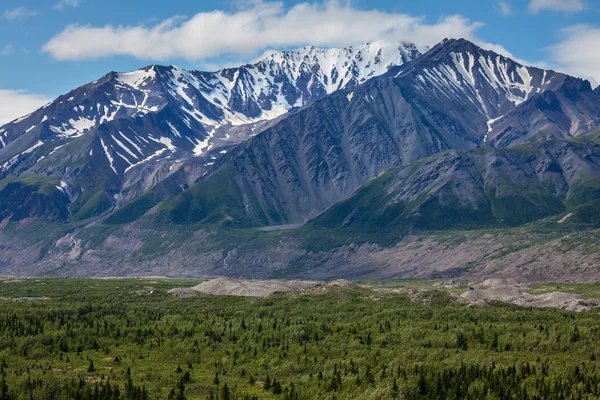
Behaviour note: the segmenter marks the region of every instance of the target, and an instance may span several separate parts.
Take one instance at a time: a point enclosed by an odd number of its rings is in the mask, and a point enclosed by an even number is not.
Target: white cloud
[[[582,11],[585,7],[583,0],[530,0],[529,6],[529,10],[534,13],[544,10],[560,11],[571,12],[577,12]]]
[[[600,46],[600,27],[593,27],[585,25],[577,25],[561,31],[561,36],[562,40],[550,48],[551,55],[553,64],[558,68],[570,74],[591,80],[593,85],[600,85],[600,52],[596,51]]]
[[[32,93],[22,90],[12,90],[0,89],[0,126],[12,121],[15,119],[32,112],[51,101],[51,99],[41,95]]]
[[[14,51],[13,45],[11,44],[6,44],[0,51],[0,56],[6,56],[12,54]]]
[[[497,11],[501,13],[502,15],[507,16],[512,14],[512,9],[509,3],[505,1],[499,0],[497,3],[496,7],[495,7]]]
[[[234,12],[215,11],[199,13],[188,19],[178,17],[165,20],[154,26],[111,26],[97,27],[72,25],[48,41],[42,48],[57,60],[82,60],[124,55],[146,60],[164,60],[180,58],[193,61],[212,59],[227,55],[253,57],[270,48],[296,47],[310,44],[318,46],[343,46],[378,40],[403,40],[431,46],[446,37],[464,38],[476,40],[475,31],[483,24],[471,21],[459,15],[447,16],[434,23],[427,23],[423,18],[400,13],[358,9],[347,3],[336,0],[312,3],[304,2],[287,9],[282,2],[254,0],[246,3],[246,7]]]
[[[25,7],[19,7],[12,9],[6,9],[2,15],[2,19],[9,20],[19,20],[38,15],[38,12],[34,10],[31,10]]]
[[[63,8],[71,7],[75,8],[79,6],[80,4],[80,0],[61,0],[53,6],[55,7],[53,8],[60,10],[65,9]]]

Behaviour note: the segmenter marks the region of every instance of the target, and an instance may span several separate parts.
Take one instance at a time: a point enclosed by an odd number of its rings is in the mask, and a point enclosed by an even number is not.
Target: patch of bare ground
[[[185,297],[194,296],[199,294],[222,295],[249,297],[267,297],[279,293],[289,293],[293,294],[312,293],[318,293],[333,288],[353,288],[358,287],[353,283],[344,279],[337,280],[327,283],[319,281],[287,280],[247,280],[227,278],[220,278],[204,282],[192,288],[178,288],[170,290],[167,294],[178,297]]]
[[[451,279],[464,277],[484,279],[488,277],[501,278],[517,277],[521,280],[532,282],[591,282],[600,280],[600,252],[590,251],[586,243],[568,242],[568,237],[555,238],[532,234],[519,236],[507,237],[502,234],[491,234],[467,233],[461,241],[446,240],[443,236],[418,236],[406,237],[394,247],[382,247],[375,244],[366,244],[345,246],[331,251],[305,255],[302,263],[308,267],[296,276],[300,278],[309,276],[318,279],[330,279],[336,276],[344,276],[354,279],[376,279],[380,280],[401,278],[422,279]],[[326,265],[319,260],[327,260]]]
[[[192,288],[175,288],[168,291],[167,294],[176,297],[191,297],[199,295],[199,292],[195,290]]]
[[[535,295],[527,293],[527,290],[531,289],[528,284],[518,283],[511,279],[488,279],[477,285],[471,286],[468,291],[461,295],[460,299],[474,306],[486,305],[489,301],[497,301],[509,303],[521,306],[548,308],[555,308],[578,312],[591,310],[595,307],[600,306],[600,301],[593,299],[587,299],[580,295],[561,292],[557,292]]]
[[[192,288],[200,293],[218,295],[225,295],[249,297],[267,297],[277,293],[301,292],[308,290],[312,290],[324,284],[323,282],[311,281],[258,280],[254,281],[226,278],[220,278],[202,283]]]

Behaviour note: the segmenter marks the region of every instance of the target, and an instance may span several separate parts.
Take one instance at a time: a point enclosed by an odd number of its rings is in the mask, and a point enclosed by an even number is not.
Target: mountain
[[[481,136],[482,126],[488,127],[480,144],[506,147],[545,137],[561,138],[586,134],[599,127],[600,104],[588,81],[555,72],[524,66],[510,59],[478,47],[472,43],[462,39],[444,41],[402,71],[401,76],[427,101],[437,100],[460,117],[464,126],[469,126]]]
[[[59,99],[40,110],[3,127],[0,158],[0,269],[6,273],[64,275],[140,275],[340,277],[424,276],[441,256],[450,269],[443,276],[466,274],[479,262],[495,271],[529,265],[553,264],[546,272],[529,272],[546,280],[560,275],[573,261],[595,265],[597,235],[583,230],[597,228],[600,205],[599,154],[598,123],[600,98],[588,82],[559,73],[526,66],[464,40],[445,40],[424,54],[415,46],[394,44],[392,53],[381,43],[331,51],[308,48],[271,56],[256,64],[209,74],[156,65],[130,74],[112,73]],[[528,249],[512,257],[515,242],[529,241]],[[456,239],[456,230],[469,230],[468,239]],[[562,247],[551,245],[559,239]]]
[[[368,183],[349,198],[335,205],[310,223],[315,227],[376,230],[387,229],[403,230],[410,229],[479,229],[485,227],[508,227],[520,225],[564,212],[600,198],[600,135],[595,135],[575,140],[558,140],[537,142],[511,148],[485,148],[466,151],[452,150],[405,167],[388,171]]]
[[[302,223],[315,217],[328,207],[350,195],[356,188],[385,171],[451,149],[467,149],[494,144],[511,145],[512,141],[503,142],[510,127],[525,126],[532,121],[531,105],[541,96],[557,97],[563,106],[563,125],[579,125],[581,129],[571,132],[575,135],[591,132],[598,124],[581,122],[596,120],[600,114],[600,97],[593,93],[588,82],[561,74],[521,65],[500,55],[484,50],[465,40],[446,40],[419,58],[355,88],[336,92],[288,115],[259,134],[231,150],[228,155],[217,163],[206,178],[188,190],[164,202],[154,218],[163,223],[200,223],[252,226]],[[131,209],[124,208],[113,221],[128,221],[125,215],[132,215]],[[527,133],[535,139],[545,126],[534,126]],[[568,132],[560,131],[553,136],[570,136]],[[214,187],[220,188],[219,195],[212,191]],[[497,131],[495,120],[503,131]],[[578,113],[566,113],[573,108]],[[142,209],[136,203],[131,208]]]
[[[83,220],[103,214],[122,203],[126,203],[169,178],[167,194],[174,194],[187,187],[206,172],[231,145],[259,132],[264,125],[295,107],[301,107],[337,90],[358,85],[370,78],[385,73],[390,67],[400,65],[420,56],[422,48],[412,44],[378,42],[342,49],[321,49],[309,47],[289,52],[276,53],[254,64],[212,72],[186,71],[177,67],[152,66],[129,73],[112,73],[68,93],[29,115],[18,119],[0,128],[0,201],[10,202],[30,192],[40,194],[38,186],[27,184],[32,180],[43,185],[48,194],[70,213],[39,213],[40,207],[28,207],[28,199],[14,216],[50,216],[64,220]],[[44,197],[38,197],[35,202],[44,202]]]

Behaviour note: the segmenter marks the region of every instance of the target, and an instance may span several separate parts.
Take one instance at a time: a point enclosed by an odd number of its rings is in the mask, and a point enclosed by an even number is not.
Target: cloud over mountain
[[[363,42],[382,40],[404,40],[431,46],[446,37],[460,37],[476,40],[475,31],[483,25],[458,15],[446,16],[434,23],[429,23],[422,17],[395,12],[387,12],[374,9],[360,9],[337,0],[330,0],[323,2],[306,2],[287,8],[280,2],[259,1],[234,12],[216,11],[199,13],[190,18],[176,17],[167,19],[153,26],[119,26],[107,25],[102,27],[73,25],[69,26],[48,41],[43,49],[57,60],[82,60],[124,55],[147,60],[164,60],[178,58],[195,61],[214,58],[229,54],[253,56],[269,48],[282,48],[308,45],[341,47]]]
[[[18,117],[22,116],[35,110],[50,101],[50,99],[44,96],[20,90],[4,90],[0,89],[0,125],[7,123]]]
[[[562,40],[550,48],[552,58],[554,63],[560,68],[569,73],[591,80],[594,85],[600,84],[600,54],[597,50],[600,45],[600,27],[595,27],[584,25],[577,25],[561,31]]]

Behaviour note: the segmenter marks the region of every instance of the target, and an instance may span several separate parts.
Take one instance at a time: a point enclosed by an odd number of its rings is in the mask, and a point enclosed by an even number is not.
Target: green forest
[[[172,297],[166,293],[170,288],[196,285],[198,280],[144,279],[109,280],[59,279],[31,279],[0,282],[0,400],[57,399],[97,400],[192,399],[478,399],[600,399],[600,316],[597,311],[577,313],[551,309],[524,308],[500,303],[482,307],[471,307],[455,301],[450,293],[427,284],[405,283],[416,290],[383,291],[376,288],[329,288],[306,294],[282,294],[263,299],[222,296]]]

